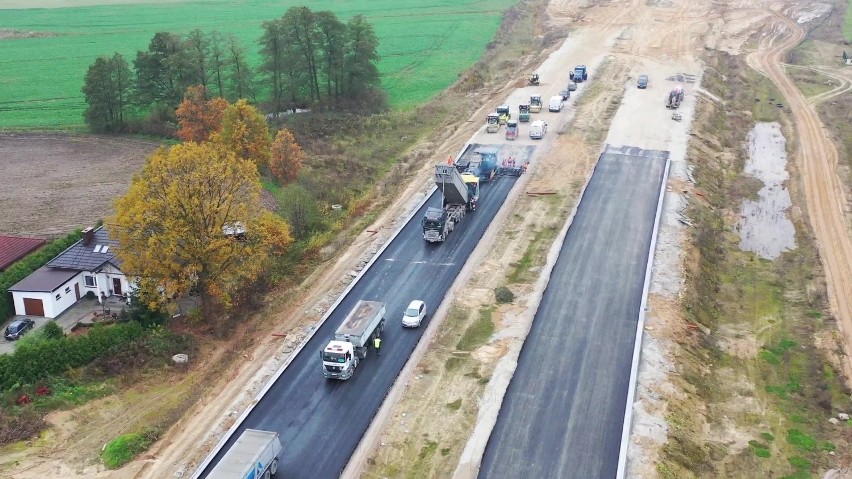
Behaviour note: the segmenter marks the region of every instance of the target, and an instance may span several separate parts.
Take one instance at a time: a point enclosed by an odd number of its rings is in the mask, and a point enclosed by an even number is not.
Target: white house
[[[110,239],[108,233],[102,226],[96,229],[88,228],[83,231],[83,238],[53,259],[46,265],[13,286],[8,290],[12,295],[17,315],[41,316],[55,318],[91,291],[97,296],[128,295],[132,286],[120,268],[121,262],[115,255],[117,241]]]

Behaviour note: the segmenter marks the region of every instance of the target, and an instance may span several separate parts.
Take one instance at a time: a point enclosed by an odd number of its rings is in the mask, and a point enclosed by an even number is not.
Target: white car
[[[403,327],[409,327],[414,328],[419,327],[426,314],[425,302],[418,300],[413,300],[405,311],[402,320]]]
[[[549,112],[560,112],[564,105],[564,101],[562,95],[557,95],[550,98],[549,103]]]
[[[547,130],[547,123],[542,120],[537,120],[532,122],[529,128],[529,135],[531,139],[542,139]]]

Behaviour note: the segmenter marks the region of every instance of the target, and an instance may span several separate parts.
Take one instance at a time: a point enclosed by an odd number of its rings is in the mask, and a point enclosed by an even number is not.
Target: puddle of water
[[[762,181],[765,185],[758,193],[759,198],[755,201],[751,200],[743,201],[739,228],[740,242],[739,246],[742,250],[754,252],[763,258],[773,260],[783,252],[795,248],[795,229],[786,212],[792,205],[789,193],[783,185],[789,176],[785,168],[787,160],[786,141],[777,122],[770,123],[758,123],[748,135],[749,157],[745,166],[745,174]]]

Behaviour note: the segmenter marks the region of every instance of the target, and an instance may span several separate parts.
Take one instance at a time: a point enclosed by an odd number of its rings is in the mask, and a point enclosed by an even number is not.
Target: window
[[[85,285],[88,287],[97,287],[97,280],[95,276],[91,276],[87,275],[84,278]]]
[[[70,287],[66,287],[65,290],[66,295],[68,293],[70,293],[71,289]]]
[[[62,295],[58,293],[55,298],[56,300],[60,300],[61,296]]]

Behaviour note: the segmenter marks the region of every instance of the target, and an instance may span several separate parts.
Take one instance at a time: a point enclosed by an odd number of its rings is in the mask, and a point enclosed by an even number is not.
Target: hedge
[[[137,322],[131,322],[111,325],[95,325],[86,334],[78,336],[67,336],[57,339],[50,339],[42,337],[25,338],[18,343],[13,354],[0,355],[0,389],[5,390],[27,384],[31,384],[50,375],[63,373],[69,369],[84,366],[111,350],[125,345],[139,338],[145,333],[145,329]]]
[[[16,262],[0,275],[0,321],[4,320],[14,314],[14,303],[8,289],[38,269],[45,265],[56,256],[82,238],[81,230],[77,230],[65,237],[51,242],[41,249]]]

